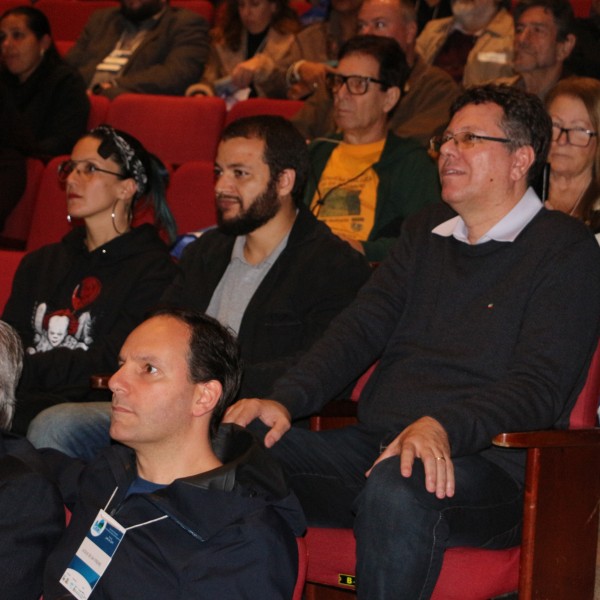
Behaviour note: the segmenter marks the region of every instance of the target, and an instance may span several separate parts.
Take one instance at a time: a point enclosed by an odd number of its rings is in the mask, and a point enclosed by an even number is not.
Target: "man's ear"
[[[216,380],[210,380],[207,382],[199,383],[195,384],[192,414],[196,417],[199,417],[213,411],[221,397],[223,392],[221,383]]]
[[[557,43],[557,57],[561,62],[567,59],[570,55],[575,45],[576,41],[576,36],[573,34],[567,34],[566,39],[563,41]]]
[[[284,169],[279,175],[277,181],[277,190],[279,197],[284,196],[291,195],[292,191],[294,187],[296,177],[296,173],[294,169]]]
[[[515,182],[527,177],[529,170],[535,161],[535,153],[532,146],[528,145],[517,148],[513,153],[513,163],[511,169],[511,177]]]
[[[385,92],[386,96],[383,107],[386,114],[390,112],[396,105],[400,99],[401,95],[400,87],[394,86],[389,88]]]

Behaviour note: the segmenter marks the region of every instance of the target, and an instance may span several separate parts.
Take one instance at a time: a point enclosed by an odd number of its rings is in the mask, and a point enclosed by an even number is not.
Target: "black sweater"
[[[151,225],[142,225],[89,253],[84,243],[85,230],[79,227],[66,235],[60,243],[46,246],[24,257],[15,275],[12,292],[2,318],[14,326],[21,335],[26,352],[24,369],[17,395],[19,399],[14,427],[16,431],[23,431],[30,419],[41,410],[58,402],[94,399],[89,388],[89,377],[95,373],[111,373],[116,369],[118,352],[127,335],[142,321],[147,311],[154,306],[176,273],[176,266],[172,263],[167,248]],[[49,348],[48,328],[51,315],[57,314],[56,327],[69,320],[69,334],[57,347]]]
[[[483,452],[518,478],[522,476],[522,461],[511,454],[490,448],[491,439],[497,432],[566,426],[570,411],[584,382],[586,370],[597,341],[600,312],[600,248],[584,225],[560,213],[541,210],[513,243],[489,242],[474,246],[430,233],[433,227],[454,215],[446,205],[430,207],[409,220],[395,249],[360,292],[355,302],[333,322],[329,332],[297,366],[276,383],[272,397],[284,403],[296,417],[314,412],[377,359],[381,361],[364,389],[359,404],[359,420],[371,428],[394,433],[426,414],[437,419],[448,432],[453,457]]]

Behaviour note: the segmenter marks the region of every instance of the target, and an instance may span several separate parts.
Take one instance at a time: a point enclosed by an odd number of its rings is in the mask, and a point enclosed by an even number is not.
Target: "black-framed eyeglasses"
[[[71,173],[75,172],[86,180],[90,180],[96,172],[100,172],[113,175],[120,178],[126,177],[121,173],[107,170],[101,168],[89,161],[84,160],[80,161],[68,160],[64,160],[58,167],[58,178],[60,182],[65,182]]]
[[[565,134],[567,144],[579,147],[587,147],[590,143],[592,137],[596,137],[598,133],[581,127],[567,128],[562,127],[556,123],[552,123],[552,141],[559,141],[563,133]]]
[[[335,73],[327,73],[326,78],[326,84],[329,90],[333,93],[337,93],[342,87],[345,84],[350,94],[355,95],[364,95],[368,91],[370,82],[375,83],[383,86],[387,85],[386,82],[368,76],[354,75],[343,75]]]
[[[480,135],[467,131],[466,131],[453,134],[447,133],[442,136],[435,136],[430,139],[430,147],[432,151],[439,153],[443,145],[452,140],[457,147],[461,150],[473,148],[472,147],[480,141],[490,141],[502,143],[511,143],[511,139]]]

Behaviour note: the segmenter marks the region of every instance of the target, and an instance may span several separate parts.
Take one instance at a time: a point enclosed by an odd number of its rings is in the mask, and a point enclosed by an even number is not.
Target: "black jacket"
[[[273,382],[307,350],[322,334],[333,317],[349,304],[371,273],[365,258],[334,235],[303,206],[299,212],[290,234],[287,246],[273,265],[248,304],[241,323],[238,338],[245,367],[240,397],[256,396],[268,397]],[[180,264],[181,272],[162,298],[164,303],[205,311],[217,286],[230,262],[235,237],[214,230],[204,234],[186,249]]]
[[[65,512],[58,489],[45,474],[45,468],[35,450],[27,440],[2,432],[0,436],[0,532],[0,595],[3,600],[38,600],[41,594],[43,568],[47,557],[58,541],[65,525]]]
[[[153,307],[176,273],[176,266],[172,263],[167,248],[151,225],[142,225],[89,253],[84,243],[85,229],[78,228],[67,234],[60,243],[46,246],[24,257],[15,276],[11,295],[6,305],[2,318],[15,327],[21,336],[26,352],[24,369],[17,393],[19,400],[14,426],[15,431],[25,433],[28,422],[42,409],[60,402],[96,399],[90,391],[89,376],[96,373],[112,373],[117,367],[117,355],[126,337],[144,318],[147,311]],[[69,321],[69,333],[58,346],[51,348],[48,335],[51,316],[60,313],[63,322]]]
[[[65,472],[61,485],[68,501],[75,500],[71,523],[65,535],[48,560],[44,577],[44,599],[73,598],[59,581],[101,508],[105,507],[116,487],[116,493],[107,510],[122,526],[127,527],[167,515],[166,519],[128,531],[98,585],[91,595],[91,600],[112,599],[249,599],[290,600],[297,576],[298,557],[295,537],[305,530],[305,521],[297,499],[289,492],[279,466],[249,432],[233,425],[221,426],[214,445],[223,466],[203,474],[174,481],[171,485],[153,493],[125,495],[136,474],[134,451],[119,445],[108,448],[77,477],[78,466]]]

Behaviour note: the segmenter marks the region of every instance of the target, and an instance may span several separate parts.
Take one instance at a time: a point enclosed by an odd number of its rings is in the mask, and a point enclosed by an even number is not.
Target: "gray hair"
[[[15,394],[16,388],[22,371],[23,363],[23,349],[21,339],[15,330],[7,323],[0,320],[0,429],[9,430],[11,426],[15,410],[16,399]]]

